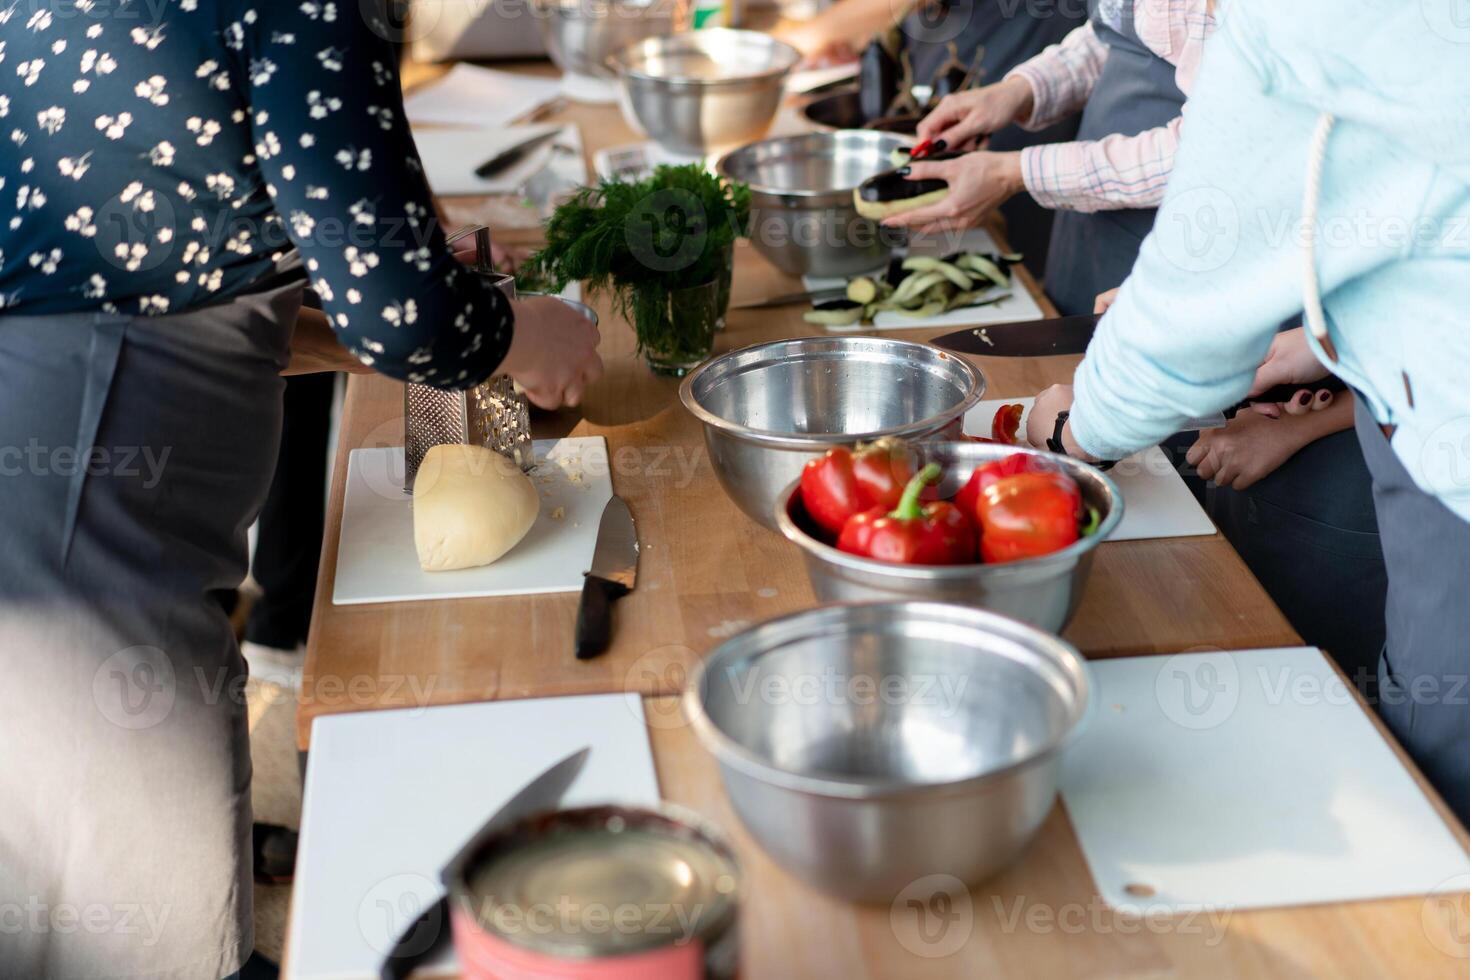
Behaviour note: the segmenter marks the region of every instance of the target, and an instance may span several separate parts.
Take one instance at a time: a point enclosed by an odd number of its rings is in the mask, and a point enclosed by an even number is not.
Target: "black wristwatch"
[[[1062,439],[1063,429],[1070,416],[1070,410],[1062,410],[1057,414],[1052,434],[1046,441],[1046,446],[1049,451],[1062,455],[1068,455]],[[1110,460],[1104,460],[1092,464],[1100,470],[1107,471],[1115,465],[1116,461]]]

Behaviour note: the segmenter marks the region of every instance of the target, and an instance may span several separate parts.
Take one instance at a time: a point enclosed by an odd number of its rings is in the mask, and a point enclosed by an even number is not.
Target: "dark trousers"
[[[324,373],[288,377],[284,399],[284,422],[277,466],[264,509],[259,517],[257,545],[251,572],[265,594],[251,610],[244,638],[250,642],[290,650],[305,641],[309,629],[324,531],[328,440],[336,374]]]

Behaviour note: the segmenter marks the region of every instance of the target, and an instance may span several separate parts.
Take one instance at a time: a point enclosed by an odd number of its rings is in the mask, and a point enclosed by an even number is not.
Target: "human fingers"
[[[1334,393],[1329,390],[1322,390],[1317,392],[1311,403],[1311,411],[1315,412],[1324,410],[1330,406],[1334,399]]]
[[[1313,394],[1309,391],[1304,389],[1296,392],[1289,401],[1284,404],[1284,409],[1287,414],[1295,416],[1307,414],[1311,409]]]

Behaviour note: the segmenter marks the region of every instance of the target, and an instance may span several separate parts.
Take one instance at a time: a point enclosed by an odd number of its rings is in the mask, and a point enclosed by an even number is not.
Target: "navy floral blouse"
[[[499,292],[457,264],[446,248],[406,120],[388,26],[371,13],[377,4],[338,0],[77,0],[65,3],[0,0],[0,317],[90,311],[152,316],[183,312],[249,291],[292,246],[298,249],[340,339],[362,360],[391,376],[449,387],[467,387],[492,374],[509,345],[513,328],[511,307]]]

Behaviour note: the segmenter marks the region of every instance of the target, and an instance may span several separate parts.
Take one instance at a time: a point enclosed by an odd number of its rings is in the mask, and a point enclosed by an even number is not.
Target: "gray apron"
[[[153,318],[88,313],[0,317],[0,708],[0,799],[5,801],[0,831],[0,973],[8,977],[118,977],[217,978],[235,972],[252,951],[250,762],[243,662],[219,597],[240,584],[246,570],[246,531],[265,497],[278,450],[284,365],[302,288],[282,264],[281,274],[252,293],[208,308]]]
[[[968,65],[982,45],[982,85],[998,82],[1015,66],[1037,55],[1049,45],[1060,43],[1069,32],[1087,22],[1087,10],[1083,0],[1034,0],[1025,4],[1008,0],[932,0],[918,5],[905,17],[902,27],[917,83],[928,85],[948,56],[948,43],[954,41],[959,58]],[[1044,273],[1055,212],[1036,203],[1028,193],[1021,192],[999,208],[1007,223],[1007,235],[1011,247],[1023,254],[1027,267],[1038,277]],[[1075,140],[1079,121],[1073,116],[1043,130],[1032,133],[1012,125],[992,135],[989,148],[996,151],[1016,151],[1028,146]]]
[[[1134,27],[1134,0],[1088,0],[1094,32],[1109,50],[1105,64],[1084,110],[1077,135],[1078,140],[1096,140],[1114,134],[1132,136],[1167,123],[1179,115],[1186,98],[1174,82],[1176,67],[1152,52],[1141,42]],[[1054,223],[1045,280],[1046,291],[1063,315],[1091,313],[1096,295],[1119,285],[1130,274],[1143,239],[1153,226],[1156,208],[1089,212],[1059,211]]]
[[[1357,400],[1356,429],[1370,473],[1388,579],[1386,612],[1387,640],[1379,666],[1379,714],[1396,737],[1461,820],[1470,822],[1470,659],[1470,605],[1466,595],[1470,577],[1470,525],[1415,485],[1359,396]]]

